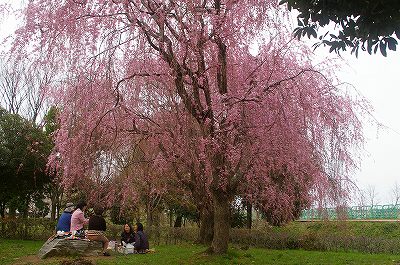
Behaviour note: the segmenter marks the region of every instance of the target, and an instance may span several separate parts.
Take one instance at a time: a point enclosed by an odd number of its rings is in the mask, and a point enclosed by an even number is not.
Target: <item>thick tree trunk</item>
[[[246,223],[247,229],[251,229],[252,227],[252,204],[247,202],[246,205],[246,213],[247,211],[246,216],[247,218]]]
[[[214,231],[214,220],[213,209],[208,209],[204,209],[200,211],[200,224],[199,233],[198,237],[197,242],[201,244],[210,245],[213,239]]]
[[[230,202],[229,198],[225,192],[220,190],[215,190],[217,191],[213,191],[214,218],[214,235],[211,247],[214,254],[222,254],[226,253],[228,249],[228,245],[230,228]]]

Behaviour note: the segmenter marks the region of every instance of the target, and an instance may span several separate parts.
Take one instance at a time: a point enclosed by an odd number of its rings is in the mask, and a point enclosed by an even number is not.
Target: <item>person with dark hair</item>
[[[144,232],[143,229],[143,225],[139,222],[134,225],[135,238],[135,242],[134,247],[136,252],[140,254],[143,254],[148,252],[149,247],[149,243],[147,237]]]
[[[121,234],[121,245],[132,244],[135,242],[135,234],[133,230],[131,225],[128,223],[127,222],[124,226],[124,229],[122,233]]]
[[[90,217],[89,221],[88,230],[86,234],[87,238],[92,241],[97,241],[102,242],[103,246],[103,255],[106,256],[110,256],[110,255],[107,251],[108,246],[109,242],[108,238],[103,234],[106,230],[106,222],[102,215],[104,211],[104,209],[100,207],[95,207],[94,210],[94,215]]]
[[[73,212],[75,208],[73,205],[73,203],[67,203],[64,211],[61,215],[59,219],[57,224],[56,231],[62,231],[66,232],[70,231],[71,223],[72,212]]]
[[[71,220],[71,226],[70,231],[79,231],[83,230],[84,225],[88,223],[88,218],[87,220],[84,216],[84,211],[86,210],[87,206],[86,202],[82,201],[76,205],[76,208],[72,215]]]

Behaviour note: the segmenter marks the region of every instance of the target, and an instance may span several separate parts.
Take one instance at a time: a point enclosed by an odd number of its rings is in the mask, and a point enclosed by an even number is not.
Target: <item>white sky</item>
[[[374,108],[374,115],[379,121],[389,128],[377,130],[377,127],[369,124],[365,124],[365,136],[367,140],[365,147],[365,153],[359,171],[355,173],[354,178],[360,189],[366,190],[369,186],[374,186],[377,193],[377,202],[383,204],[392,202],[392,187],[397,180],[400,184],[400,119],[398,115],[400,112],[400,52],[389,52],[386,58],[379,54],[373,55],[362,52],[357,58],[349,53],[343,53],[342,56],[347,65],[343,62],[343,67],[336,71],[341,81],[350,83],[354,85],[356,89],[368,99]],[[0,43],[3,41],[5,36],[12,33],[18,22],[15,17],[3,18],[0,15]],[[317,49],[316,54],[316,59],[319,60],[329,55],[328,49],[322,47]],[[0,0],[0,4],[12,2],[10,0]],[[13,4],[20,2],[12,0]],[[398,48],[400,51],[400,44]]]
[[[378,203],[390,203],[392,199],[392,190],[393,186],[400,178],[400,120],[399,116],[400,110],[400,52],[389,52],[386,58],[379,54],[373,55],[369,55],[366,53],[359,54],[359,58],[346,54],[345,58],[350,67],[346,67],[339,70],[339,75],[342,80],[353,84],[370,102],[375,110],[374,115],[378,121],[387,126],[387,129],[377,130],[376,126],[365,124],[365,135],[367,142],[365,146],[366,152],[361,164],[361,170],[354,175],[355,179],[359,183],[359,187],[365,189],[370,185],[375,186],[378,194]]]

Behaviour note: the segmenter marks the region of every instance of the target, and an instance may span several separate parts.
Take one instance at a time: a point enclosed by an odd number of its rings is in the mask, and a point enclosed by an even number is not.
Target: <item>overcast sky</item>
[[[369,55],[361,52],[358,59],[348,53],[341,54],[344,60],[343,67],[337,69],[337,73],[341,81],[350,83],[369,100],[374,108],[374,115],[378,121],[384,124],[388,128],[377,130],[377,126],[365,123],[365,136],[367,140],[365,147],[365,152],[361,163],[360,170],[354,174],[354,179],[360,188],[365,190],[370,186],[374,186],[378,195],[378,203],[384,204],[392,202],[392,191],[393,186],[396,181],[400,182],[400,120],[399,116],[400,110],[400,52],[389,52],[386,58],[379,54],[373,55]],[[6,36],[12,33],[18,21],[13,17],[7,18],[0,18],[0,44]],[[320,60],[326,56],[330,55],[327,48],[318,48],[316,52],[316,61]],[[12,1],[0,0],[0,4]],[[19,1],[12,0],[13,4]]]
[[[377,130],[376,126],[365,124],[365,134],[367,141],[365,148],[366,152],[362,162],[360,171],[355,174],[355,178],[358,182],[360,187],[365,189],[369,185],[375,186],[381,203],[387,203],[391,202],[393,184],[400,179],[400,119],[399,115],[400,111],[400,52],[389,52],[387,59],[380,54],[370,55],[364,53],[358,58],[349,55],[345,56],[346,60],[350,67],[342,68],[339,74],[342,80],[353,84],[371,103],[375,110],[374,115],[379,122],[383,123],[388,128]]]

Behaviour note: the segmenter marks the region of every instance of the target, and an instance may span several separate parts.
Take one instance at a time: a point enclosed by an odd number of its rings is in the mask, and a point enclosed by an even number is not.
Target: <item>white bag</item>
[[[124,254],[133,254],[134,252],[134,245],[133,245],[129,243],[129,244],[126,245],[124,249]]]
[[[111,250],[115,250],[117,246],[117,242],[115,241],[109,241],[108,249]]]

